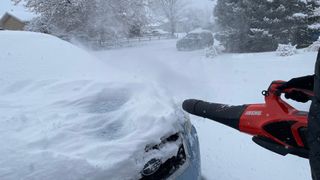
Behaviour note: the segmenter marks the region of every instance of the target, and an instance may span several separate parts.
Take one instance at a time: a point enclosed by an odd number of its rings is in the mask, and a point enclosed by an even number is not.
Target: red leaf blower
[[[284,156],[288,154],[296,155],[304,158],[308,158],[307,127],[307,120],[308,112],[299,111],[281,99],[281,94],[289,91],[296,90],[303,91],[310,96],[313,96],[313,92],[307,92],[306,90],[292,89],[288,89],[283,92],[280,92],[276,89],[285,82],[282,81],[273,81],[267,90],[262,92],[265,97],[265,104],[252,104],[237,106],[231,106],[223,104],[211,103],[193,99],[187,100],[183,102],[183,109],[192,114],[213,120],[253,136],[252,140],[257,144],[271,151]]]

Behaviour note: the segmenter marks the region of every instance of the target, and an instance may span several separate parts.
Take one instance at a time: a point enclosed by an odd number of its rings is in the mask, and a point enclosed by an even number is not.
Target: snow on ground
[[[25,32],[0,31],[0,38],[0,132],[0,179],[7,180],[43,180],[66,179],[70,180],[93,179],[136,179],[147,160],[143,157],[146,144],[158,144],[163,136],[169,136],[180,130],[185,122],[172,100],[154,84],[147,84],[135,78],[108,66],[82,50],[68,43],[48,35]]]
[[[264,101],[261,91],[266,89],[269,85],[271,81],[280,79],[285,80],[296,77],[313,73],[313,69],[316,53],[312,52],[300,52],[296,55],[287,57],[280,57],[276,56],[275,52],[263,53],[225,54],[212,59],[205,58],[205,54],[203,50],[191,52],[178,52],[175,48],[175,40],[162,40],[143,44],[139,47],[112,50],[106,51],[92,52],[99,58],[110,67],[124,71],[136,78],[146,82],[150,82],[164,88],[167,96],[172,97],[177,101],[181,103],[184,99],[191,98],[197,98],[218,103],[237,104],[259,103]],[[193,116],[191,116],[192,120],[198,131],[200,143],[202,162],[202,172],[205,178],[209,180],[221,179],[230,180],[238,180],[257,179],[261,180],[280,179],[303,180],[311,179],[309,169],[308,161],[304,159],[289,155],[285,157],[275,154],[258,146],[252,142],[250,136],[237,132],[232,129],[211,121]],[[300,104],[290,101],[296,107],[302,110],[308,110],[309,104]]]

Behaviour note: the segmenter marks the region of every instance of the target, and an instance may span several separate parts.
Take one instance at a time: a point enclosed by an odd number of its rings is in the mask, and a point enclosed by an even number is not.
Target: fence
[[[125,47],[130,47],[138,45],[138,43],[146,42],[151,41],[161,40],[170,39],[177,39],[178,37],[178,35],[173,36],[171,35],[159,35],[155,36],[147,36],[131,38],[126,38],[118,39],[115,41],[106,41],[96,40],[84,41],[84,45],[85,44],[89,47],[95,50],[108,49],[120,48]]]

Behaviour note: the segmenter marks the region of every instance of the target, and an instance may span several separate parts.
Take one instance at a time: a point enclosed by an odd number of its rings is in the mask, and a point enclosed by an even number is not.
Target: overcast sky
[[[212,9],[214,7],[212,7],[214,3],[215,0],[214,1],[210,0],[189,0],[192,2],[192,6],[193,5],[200,8],[208,8]]]
[[[6,12],[11,12],[16,15],[21,16],[19,17],[27,20],[31,17],[30,13],[27,13],[25,9],[21,6],[23,5],[14,6],[11,0],[0,0],[0,17]],[[212,9],[213,7],[213,1],[211,0],[189,0],[191,5],[202,9]]]

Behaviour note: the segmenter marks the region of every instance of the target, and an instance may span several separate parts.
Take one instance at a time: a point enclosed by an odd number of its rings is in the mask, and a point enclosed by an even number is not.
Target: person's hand
[[[298,102],[306,103],[307,101],[311,100],[311,97],[302,91],[293,90],[289,92],[285,92],[285,98],[294,100]]]
[[[305,103],[306,102],[310,100],[311,100],[312,97],[302,91],[297,90],[297,89],[313,91],[313,88],[314,76],[303,76],[305,77],[294,78],[285,83],[277,88],[278,91],[281,92],[285,92],[285,96],[287,99],[291,99],[296,101]],[[288,89],[293,89],[291,90]],[[288,91],[285,90],[290,90]]]

